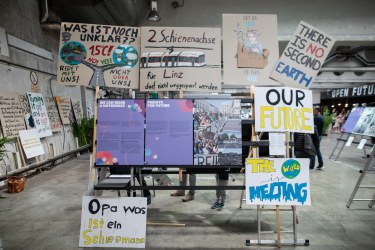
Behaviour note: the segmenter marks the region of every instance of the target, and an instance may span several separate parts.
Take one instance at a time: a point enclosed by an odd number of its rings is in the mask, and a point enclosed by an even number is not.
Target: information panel
[[[194,102],[194,165],[242,165],[242,146],[241,123],[241,105],[240,100],[227,99],[215,100],[196,100]]]
[[[282,158],[264,158],[260,159],[254,158],[246,158],[246,203],[253,205],[311,205],[309,174],[309,159],[304,159],[300,158],[296,159]]]
[[[353,108],[346,121],[344,124],[342,129],[344,133],[352,133],[356,125],[359,120],[361,115],[364,110],[364,107],[357,107]]]
[[[147,100],[146,105],[147,109],[146,130],[146,141],[145,156],[146,164],[151,165],[193,165],[193,104],[192,100],[183,100]]]
[[[98,105],[97,147],[96,164],[99,165],[144,165],[144,130],[145,108],[144,100],[106,99],[108,100],[99,100]]]
[[[365,108],[360,117],[354,129],[353,128],[353,133],[358,134],[366,135],[375,137],[375,107],[369,107]]]

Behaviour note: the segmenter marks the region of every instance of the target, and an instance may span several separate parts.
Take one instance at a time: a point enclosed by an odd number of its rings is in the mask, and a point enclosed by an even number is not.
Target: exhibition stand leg
[[[340,137],[338,138],[336,144],[331,153],[329,157],[329,159],[333,159],[331,158],[335,157],[334,160],[335,162],[338,159],[343,149],[344,148],[347,141],[351,134],[345,133],[341,133]],[[337,155],[335,155],[335,152],[338,151]]]
[[[370,172],[374,172],[375,170],[375,169],[371,169],[370,166],[371,166],[375,156],[375,145],[374,145],[371,150],[370,156],[367,160],[365,164],[363,169],[359,171],[361,174],[349,199],[346,206],[348,207],[346,208],[350,208],[351,203],[354,201],[370,201],[368,205],[371,209],[375,201],[375,195],[371,198],[373,199],[354,199],[355,196],[359,188],[364,188],[375,189],[375,186],[361,186],[361,182],[362,182],[366,174]]]

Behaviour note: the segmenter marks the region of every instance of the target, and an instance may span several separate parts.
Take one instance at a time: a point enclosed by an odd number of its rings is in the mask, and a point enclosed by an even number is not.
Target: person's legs
[[[323,166],[323,160],[322,155],[320,149],[320,147],[317,151],[318,165],[317,169],[318,168],[322,168]],[[321,143],[322,137],[322,136],[319,136],[319,140]]]
[[[178,191],[171,192],[171,194],[169,195],[174,196],[185,196],[185,190],[176,190]],[[182,176],[182,180],[180,182],[179,180],[179,185],[182,186],[186,186],[187,182],[187,174],[183,174]]]
[[[314,169],[315,163],[315,155],[310,157],[310,162],[309,167],[311,170]]]
[[[219,212],[220,211],[225,207],[226,195],[226,190],[224,189],[220,190],[219,189],[219,194],[220,198],[218,208]],[[223,180],[219,179],[218,183],[220,187],[228,186],[228,180]]]
[[[216,199],[211,207],[211,209],[217,209],[219,204],[220,196],[219,190],[217,188],[216,191]],[[216,183],[218,187],[219,185],[219,181],[218,174],[215,175],[216,179]]]
[[[189,190],[188,194],[182,199],[183,202],[187,202],[193,200],[194,200],[194,198],[195,190]],[[196,175],[194,174],[189,174],[189,185],[191,186],[195,186],[196,184]]]

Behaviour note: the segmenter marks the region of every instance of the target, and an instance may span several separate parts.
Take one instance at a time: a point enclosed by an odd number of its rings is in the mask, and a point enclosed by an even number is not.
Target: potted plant
[[[92,144],[93,136],[94,120],[93,118],[89,119],[83,118],[79,122],[75,120],[72,124],[73,136],[77,138],[78,140],[78,146],[80,147],[88,144]]]
[[[7,137],[4,137],[0,138],[0,161],[3,161],[4,157],[8,156],[6,155],[7,151],[5,148],[5,144],[10,143],[11,141],[11,139]]]
[[[330,113],[328,108],[325,108],[323,114],[324,123],[323,130],[323,135],[327,135],[332,125],[333,119],[333,115],[331,114]]]

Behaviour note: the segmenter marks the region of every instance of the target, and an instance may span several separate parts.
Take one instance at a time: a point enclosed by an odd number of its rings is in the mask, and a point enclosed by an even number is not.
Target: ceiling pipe
[[[332,68],[324,67],[319,70],[319,72],[375,72],[375,67],[353,67],[349,68],[344,67],[336,68]]]
[[[49,30],[53,30],[60,31],[61,27],[61,25],[57,23],[41,23],[40,25],[42,29]]]
[[[41,21],[39,22],[43,23],[46,22],[49,16],[48,7],[48,0],[44,0],[42,3],[42,8],[43,14],[42,12]]]

